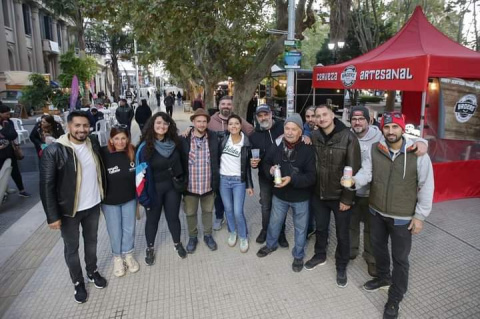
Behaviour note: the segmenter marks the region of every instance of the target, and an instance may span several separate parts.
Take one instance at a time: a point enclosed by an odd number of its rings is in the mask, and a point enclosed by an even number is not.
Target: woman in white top
[[[247,136],[241,131],[242,123],[242,119],[236,115],[231,115],[227,121],[228,132],[223,138],[221,142],[220,175],[220,193],[225,209],[229,232],[228,245],[232,247],[236,244],[238,234],[240,241],[240,250],[244,253],[248,251],[248,233],[244,211],[245,191],[251,196],[253,195],[253,186],[251,174],[251,169],[249,164],[251,156],[251,145]]]

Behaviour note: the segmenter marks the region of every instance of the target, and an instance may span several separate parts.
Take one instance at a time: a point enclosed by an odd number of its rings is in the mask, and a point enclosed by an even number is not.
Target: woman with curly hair
[[[49,115],[43,115],[40,121],[36,123],[30,134],[30,139],[34,145],[38,156],[41,157],[42,151],[45,147],[52,143],[62,135],[65,133],[60,123],[56,122],[53,116]]]
[[[180,150],[180,142],[175,121],[167,113],[158,112],[149,119],[144,128],[142,139],[137,151],[137,163],[136,172],[137,194],[141,205],[145,207],[147,211],[146,216],[145,233],[147,244],[145,261],[148,266],[153,265],[155,261],[155,254],[154,245],[162,209],[164,209],[167,223],[179,257],[185,258],[187,254],[180,240],[181,227],[179,215],[181,196],[181,191],[177,189],[174,182],[182,179],[185,171],[182,165]]]

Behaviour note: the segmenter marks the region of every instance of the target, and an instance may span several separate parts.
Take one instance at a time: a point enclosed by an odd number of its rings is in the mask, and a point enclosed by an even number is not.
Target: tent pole
[[[423,137],[423,134],[425,122],[425,117],[426,99],[426,91],[423,91],[422,94],[421,110],[420,127],[420,136]]]
[[[313,106],[316,106],[315,100],[316,98],[316,88],[313,88]]]

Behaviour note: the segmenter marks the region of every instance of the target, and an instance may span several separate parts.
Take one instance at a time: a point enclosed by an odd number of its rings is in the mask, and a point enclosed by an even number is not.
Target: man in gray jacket
[[[410,253],[412,241],[412,234],[418,234],[423,228],[423,222],[430,213],[432,207],[434,188],[434,181],[432,164],[428,155],[418,156],[413,155],[415,147],[412,141],[403,136],[405,129],[405,123],[404,116],[397,112],[390,112],[383,115],[381,123],[382,130],[385,140],[372,145],[371,150],[362,162],[362,167],[353,179],[354,185],[358,189],[370,183],[369,205],[371,216],[371,241],[376,262],[378,277],[366,282],[363,287],[367,291],[372,292],[381,289],[389,288],[388,299],[384,311],[384,319],[398,318],[399,304],[403,298],[408,286],[409,264],[408,257]],[[391,241],[393,265],[393,270],[390,275],[390,257],[388,247],[389,236]]]

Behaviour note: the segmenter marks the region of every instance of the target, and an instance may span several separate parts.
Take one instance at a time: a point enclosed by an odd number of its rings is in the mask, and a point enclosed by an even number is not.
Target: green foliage
[[[372,96],[364,95],[359,97],[359,102],[362,103],[378,103],[382,101],[382,97],[376,96]]]
[[[328,36],[328,26],[324,24],[323,25],[321,21],[317,21],[314,26],[314,27],[305,31],[305,38],[302,42],[302,69],[310,69],[317,64],[316,55],[319,49],[325,41]]]
[[[70,95],[69,93],[64,93],[60,90],[55,90],[52,95],[51,99],[52,101],[52,105],[59,109],[64,109],[62,110],[68,109],[69,105]]]
[[[88,56],[81,58],[76,57],[74,51],[68,51],[60,57],[60,66],[62,70],[62,74],[58,77],[62,87],[68,88],[71,87],[72,80],[74,75],[77,75],[79,82],[83,83],[90,80],[97,72],[97,65],[96,60],[92,57]]]
[[[34,73],[29,75],[29,79],[32,83],[32,85],[27,86],[23,89],[22,93],[21,102],[26,105],[30,105],[34,109],[38,109],[46,105],[49,100],[52,93],[52,90],[48,82],[42,74]]]

